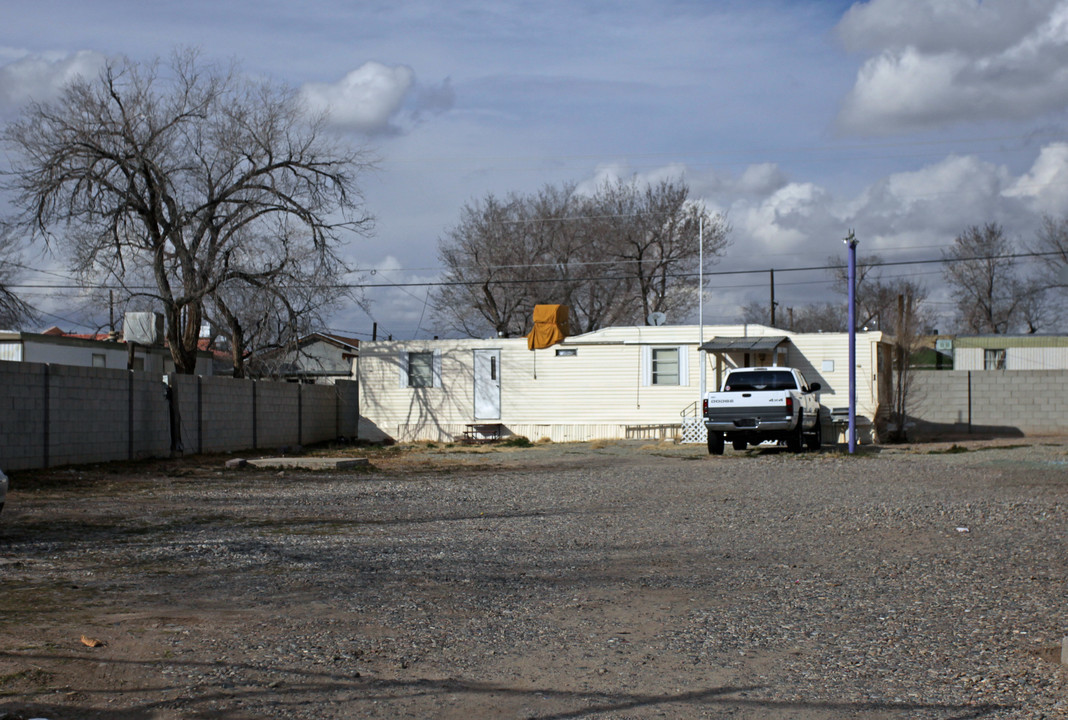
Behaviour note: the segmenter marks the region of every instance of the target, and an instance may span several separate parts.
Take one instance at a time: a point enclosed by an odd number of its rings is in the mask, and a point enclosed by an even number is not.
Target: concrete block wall
[[[255,447],[252,419],[254,396],[258,383],[250,380],[206,376],[199,378],[201,397],[200,438],[201,452],[214,452]]]
[[[172,392],[178,403],[180,428],[181,446],[182,452],[186,454],[194,454],[198,452],[198,428],[201,421],[198,412],[197,384],[198,376],[182,375],[175,374],[167,377]]]
[[[337,410],[338,414],[337,425],[335,436],[353,438],[357,437],[357,430],[359,422],[359,382],[352,380],[337,380],[333,386],[338,396]]]
[[[47,366],[29,363],[0,361],[0,469],[16,469],[40,467],[47,455],[45,442],[47,437],[45,428],[47,387]]]
[[[334,438],[338,436],[337,412],[339,396],[333,385],[304,385],[302,389],[302,423],[301,436],[304,442],[313,442],[312,438]]]
[[[124,370],[0,361],[0,470],[19,470],[70,464],[170,456],[170,408],[161,376]],[[177,375],[170,377],[181,414],[181,435],[184,453],[275,448],[320,442],[342,436],[355,437],[358,419],[357,384],[348,380],[336,386],[303,386],[291,383]],[[298,427],[298,416],[305,421]]]
[[[256,431],[258,448],[279,448],[313,441],[301,436],[298,423],[298,416],[302,411],[302,400],[299,396],[301,385],[294,383],[263,381],[256,383]]]
[[[49,434],[50,440],[49,465],[62,465],[80,462],[97,462],[117,458],[129,458],[130,431],[128,413],[130,394],[130,372],[101,368],[55,365],[49,365]]]
[[[1063,412],[1068,393],[1068,370],[974,371],[915,371],[910,395],[915,401],[909,413],[919,426],[954,426],[959,430],[975,429],[1014,432],[1030,435],[1059,434],[1068,433],[1068,413]]]
[[[169,409],[164,384],[160,376],[154,373],[133,372],[132,422],[133,434],[133,450],[131,459],[141,459],[169,455],[170,441]]]

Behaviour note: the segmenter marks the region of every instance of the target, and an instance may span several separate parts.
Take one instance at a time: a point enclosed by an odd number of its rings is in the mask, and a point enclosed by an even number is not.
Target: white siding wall
[[[24,345],[24,362],[47,363],[87,367],[93,367],[93,355],[98,354],[105,355],[106,368],[117,369],[126,369],[127,363],[127,355],[125,347],[113,348],[104,343],[99,343],[100,347],[90,347],[26,341]]]
[[[1006,347],[1006,363],[1005,370],[1053,370],[1068,369],[1068,348],[1052,346],[1050,347]],[[980,347],[955,347],[954,352],[954,370],[984,370],[985,349]],[[991,345],[997,346],[999,340],[995,338]]]
[[[2,341],[0,344],[0,361],[7,361],[18,362],[22,361],[22,346],[21,342],[14,342]]]
[[[455,340],[363,343],[356,365],[360,386],[361,417],[398,440],[426,439],[445,442],[461,437],[466,423],[473,423],[473,349],[498,347],[501,351],[501,422],[510,432],[536,439],[547,437],[555,441],[624,437],[626,426],[680,424],[683,411],[699,406],[700,376],[707,355],[698,351],[697,326],[674,326],[654,328],[616,328],[567,339],[564,344],[529,352],[525,339]],[[785,362],[799,366],[810,382],[819,381],[824,389],[820,395],[825,407],[848,406],[848,334],[791,335],[794,345]],[[685,347],[688,385],[656,386],[642,383],[642,347]],[[875,417],[875,349],[880,333],[858,335],[858,413]],[[442,386],[429,388],[402,387],[403,352],[437,351],[441,354]],[[741,326],[708,326],[704,338],[740,334]],[[775,335],[784,332],[749,325],[750,335]],[[715,366],[707,364],[707,388],[714,389]],[[822,361],[833,360],[834,372],[822,372]],[[576,350],[574,356],[557,356],[557,349]]]

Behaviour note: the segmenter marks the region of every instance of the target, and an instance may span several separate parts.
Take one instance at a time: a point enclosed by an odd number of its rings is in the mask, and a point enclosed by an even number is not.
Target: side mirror
[[[818,382],[814,382],[810,384],[809,389],[810,392],[816,392],[820,390],[821,390],[821,384]]]

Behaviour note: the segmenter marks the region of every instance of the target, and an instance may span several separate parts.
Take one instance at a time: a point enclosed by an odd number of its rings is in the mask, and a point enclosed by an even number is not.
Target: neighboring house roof
[[[337,335],[318,332],[314,332],[301,338],[300,344],[304,344],[319,339],[354,350],[358,349],[360,340]]]
[[[121,337],[117,335],[113,335],[109,333],[72,333],[66,332],[56,326],[53,326],[39,334],[55,337],[62,337],[98,341],[105,341],[122,342]]]
[[[108,342],[125,344],[125,340],[120,333],[74,333],[64,331],[55,325],[38,334],[30,333],[15,333],[26,337],[45,336],[52,338],[62,338],[70,340],[81,340],[93,342]],[[208,338],[198,338],[197,349],[199,353],[218,354],[212,347],[212,340]],[[166,341],[162,347],[167,347]],[[142,344],[137,347],[147,347]],[[223,354],[228,356],[228,352]]]
[[[1068,347],[1068,336],[1062,335],[1004,335],[993,334],[977,336],[958,336],[953,340],[954,348],[973,348],[992,349]]]
[[[635,343],[648,344],[696,344],[700,338],[698,325],[665,325],[661,326],[613,326],[566,338],[562,344],[631,344]],[[728,325],[706,325],[703,329],[705,337],[739,337],[755,339],[771,336],[779,338],[789,337],[793,334],[776,328],[753,324],[732,324]]]
[[[269,349],[254,354],[249,360],[259,364],[260,371],[268,375],[282,377],[323,377],[327,378],[348,377],[352,374],[352,359],[359,353],[359,339],[321,332],[312,332],[302,337],[296,342],[296,346],[291,345]]]

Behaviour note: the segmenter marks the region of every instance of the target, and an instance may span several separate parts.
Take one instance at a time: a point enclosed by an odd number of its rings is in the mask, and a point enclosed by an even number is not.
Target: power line
[[[395,289],[489,285],[519,285],[562,282],[565,278],[482,278],[475,280],[446,280],[403,282],[361,283],[335,283],[321,286],[329,288],[353,290],[358,289],[391,288]],[[871,268],[919,265],[1060,256],[1060,252],[1050,251],[967,257],[946,257],[935,259],[884,261],[867,264]],[[795,267],[708,271],[703,272],[705,277],[766,274],[770,272],[787,273],[839,270],[845,268],[844,264]],[[82,289],[86,286],[76,285],[8,284],[8,288],[34,290],[73,290]],[[607,281],[636,279],[638,275],[628,274],[571,278],[577,281]],[[91,286],[95,289],[156,290],[154,285],[139,285],[113,286],[102,284]],[[694,271],[659,274],[658,277],[681,279],[698,277],[701,273]],[[309,285],[278,285],[279,289],[312,287]],[[540,267],[540,265],[519,265],[506,267],[517,269]],[[631,262],[617,261],[612,264],[625,267]]]

